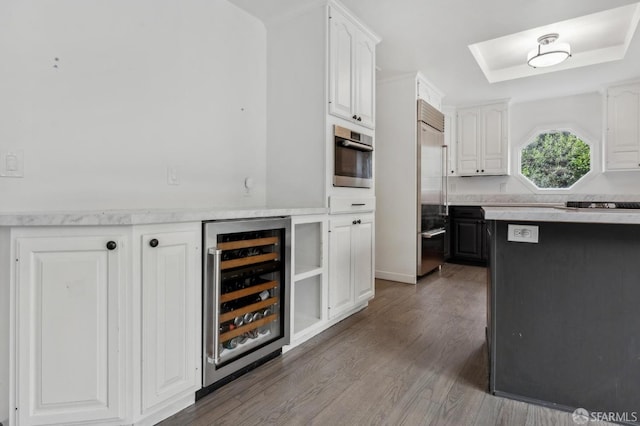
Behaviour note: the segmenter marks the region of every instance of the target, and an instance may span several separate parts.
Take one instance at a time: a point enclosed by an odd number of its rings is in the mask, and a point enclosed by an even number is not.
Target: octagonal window
[[[522,148],[520,154],[520,174],[540,189],[568,189],[591,171],[591,146],[570,131],[550,131],[548,132],[540,133],[527,145]]]

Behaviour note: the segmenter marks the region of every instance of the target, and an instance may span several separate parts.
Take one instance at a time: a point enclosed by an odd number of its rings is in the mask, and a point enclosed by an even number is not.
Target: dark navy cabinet
[[[453,206],[450,208],[451,238],[451,253],[450,262],[456,262],[482,265],[486,265],[488,249],[487,245],[488,241],[486,235],[486,224],[484,220],[482,207],[476,206]]]

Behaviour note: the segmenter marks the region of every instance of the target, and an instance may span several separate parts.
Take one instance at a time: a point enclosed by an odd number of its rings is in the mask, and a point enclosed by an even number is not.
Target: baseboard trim
[[[379,279],[400,282],[410,284],[417,284],[417,278],[415,275],[403,274],[392,272],[376,270],[375,273],[375,277]]]

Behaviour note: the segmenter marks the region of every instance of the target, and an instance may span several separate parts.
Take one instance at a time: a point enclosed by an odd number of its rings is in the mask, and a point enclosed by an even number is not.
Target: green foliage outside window
[[[534,141],[521,150],[521,173],[539,188],[553,189],[560,188],[569,188],[591,170],[590,146],[569,131],[540,133]]]

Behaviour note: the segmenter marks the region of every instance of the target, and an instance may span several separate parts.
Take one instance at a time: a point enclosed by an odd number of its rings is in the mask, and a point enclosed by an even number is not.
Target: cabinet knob
[[[362,223],[360,219],[358,219],[357,222],[357,224],[361,224]]]
[[[362,117],[359,116],[357,119],[357,121],[362,121]]]
[[[484,172],[484,169],[482,169],[481,172]]]
[[[355,225],[357,224],[357,221],[355,220],[353,220],[352,224]]]
[[[479,171],[477,168],[476,172],[478,173]]]
[[[357,115],[354,114],[352,117],[353,119],[357,119]]]
[[[154,238],[149,241],[149,245],[154,248],[158,246],[159,242],[158,240]]]
[[[107,241],[106,248],[109,250],[113,250],[117,248],[117,243],[114,241],[109,241],[108,243]]]

